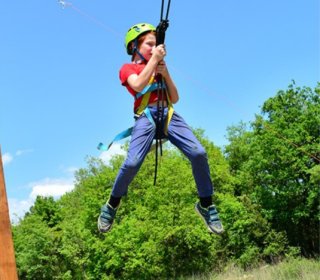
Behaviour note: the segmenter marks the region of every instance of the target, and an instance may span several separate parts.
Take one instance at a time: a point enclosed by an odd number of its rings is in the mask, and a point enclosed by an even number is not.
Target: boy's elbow
[[[175,104],[179,101],[179,96],[178,95],[174,97],[171,97],[171,101],[174,105]]]
[[[130,84],[132,85],[130,85],[133,90],[137,92],[141,92],[144,88],[144,85],[138,81],[134,81],[134,82]]]
[[[131,74],[127,80],[127,82],[132,89],[137,92],[141,92],[144,88],[145,85],[143,83],[139,78],[138,75],[134,74],[132,74],[132,76]]]

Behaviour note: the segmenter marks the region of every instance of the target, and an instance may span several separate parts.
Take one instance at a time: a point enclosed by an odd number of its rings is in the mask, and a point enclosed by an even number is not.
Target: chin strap
[[[139,52],[138,47],[138,40],[137,37],[134,41],[133,45],[133,49],[132,50],[133,54],[132,58],[133,58],[135,53],[137,53],[140,58],[142,61],[146,61],[145,57]]]

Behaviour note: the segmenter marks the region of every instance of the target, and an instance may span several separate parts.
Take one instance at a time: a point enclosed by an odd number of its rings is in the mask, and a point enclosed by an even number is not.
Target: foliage
[[[252,130],[248,132],[241,126],[229,129],[230,144],[226,149],[226,155],[229,160],[232,172],[236,176],[237,196],[245,193],[250,195],[251,200],[261,206],[263,215],[271,222],[274,229],[279,232],[285,232],[289,240],[289,245],[300,247],[303,254],[308,256],[318,254],[319,244],[319,165],[320,151],[319,134],[320,112],[320,91],[319,84],[314,91],[309,88],[301,88],[290,85],[286,91],[279,91],[276,96],[267,100],[262,107],[262,115],[258,115],[252,125]]]
[[[46,204],[49,200],[38,197],[33,208],[31,210],[32,214],[28,214],[20,223],[19,226],[15,226],[13,232],[16,255],[16,259],[18,266],[20,279],[58,279],[57,276],[60,275],[60,269],[63,269],[63,263],[60,254],[58,253],[59,243],[59,231],[56,231],[51,228],[51,220],[46,220],[47,216],[43,214],[53,205],[49,202],[48,206]]]
[[[112,231],[104,235],[98,232],[96,222],[102,206],[110,194],[114,180],[123,161],[124,156],[115,156],[107,166],[97,158],[87,158],[88,165],[76,173],[76,188],[57,200],[39,197],[27,215],[13,228],[16,256],[20,279],[156,279],[181,279],[190,275],[222,270],[226,265],[233,263],[245,270],[259,265],[263,261],[273,264],[285,257],[299,255],[300,249],[307,255],[315,254],[317,232],[319,192],[317,186],[320,182],[319,165],[316,159],[319,155],[317,124],[319,120],[319,94],[307,88],[300,89],[290,86],[288,90],[279,92],[276,96],[266,101],[262,108],[262,115],[256,117],[249,131],[245,123],[229,129],[230,144],[225,148],[225,154],[208,139],[200,129],[193,131],[206,149],[215,190],[214,202],[217,206],[226,231],[222,236],[211,235],[193,209],[198,197],[189,161],[178,151],[170,145],[166,144],[159,164],[157,185],[153,187],[154,166],[155,158],[154,153],[149,153],[138,174],[130,185],[127,197],[123,197]]]

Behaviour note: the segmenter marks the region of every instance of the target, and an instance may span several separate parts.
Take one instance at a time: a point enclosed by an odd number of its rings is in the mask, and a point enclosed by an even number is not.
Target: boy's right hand
[[[166,55],[166,51],[165,46],[164,44],[161,44],[157,46],[152,50],[152,55],[155,57],[158,62],[162,61],[163,59]]]

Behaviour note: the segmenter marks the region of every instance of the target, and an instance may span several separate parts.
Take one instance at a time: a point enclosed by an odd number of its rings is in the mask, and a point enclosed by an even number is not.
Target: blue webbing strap
[[[155,123],[152,116],[150,111],[148,107],[147,106],[143,112],[154,127],[155,127]]]
[[[128,137],[132,134],[133,127],[131,127],[127,129],[116,135],[116,136],[108,146],[100,142],[97,147],[99,151],[107,151],[111,147],[114,142],[121,140]],[[154,120],[148,107],[147,106],[143,112],[151,123],[152,123],[153,126],[155,126]]]
[[[158,89],[158,85],[160,85],[156,82],[153,83],[148,85],[140,92],[135,95],[136,100],[137,99],[144,95],[145,94],[149,92],[156,91],[154,90]],[[164,90],[166,88],[165,83],[163,86]]]
[[[116,136],[108,146],[107,146],[104,144],[100,142],[101,143],[99,143],[97,148],[102,151],[106,151],[109,150],[109,149],[113,143],[113,142],[118,141],[127,137],[131,135],[133,128],[134,127],[131,127],[127,129],[116,135]]]

